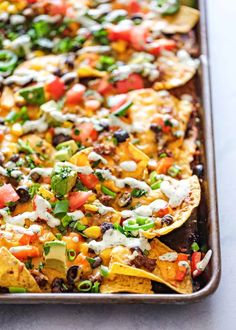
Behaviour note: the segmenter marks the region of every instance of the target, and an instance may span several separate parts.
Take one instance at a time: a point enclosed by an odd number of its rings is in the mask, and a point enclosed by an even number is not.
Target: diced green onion
[[[89,292],[91,290],[92,286],[92,282],[88,280],[87,280],[80,282],[77,286],[78,291],[83,292]]]
[[[11,72],[14,68],[17,63],[18,58],[17,58],[16,54],[9,50],[0,50],[0,72]]]
[[[114,115],[118,117],[125,116],[127,113],[128,109],[132,106],[133,102],[129,101],[127,102],[121,106],[116,110],[112,113]]]
[[[76,257],[76,251],[73,249],[68,249],[67,252],[67,254],[69,261],[73,261]]]
[[[152,171],[149,177],[151,184],[155,183],[157,180],[157,172],[156,171]]]
[[[109,274],[109,272],[108,267],[101,265],[100,270],[100,272],[103,277],[107,277]]]
[[[135,219],[129,219],[124,221],[123,224],[123,229],[126,231],[136,231],[141,229],[143,230],[147,230],[153,228],[155,224],[153,220],[149,218],[141,217],[139,217]]]
[[[193,244],[192,242],[191,249],[195,252],[199,251],[200,247],[199,249],[199,246],[197,242],[194,242]]]
[[[99,293],[99,288],[100,284],[97,280],[93,285],[91,291],[93,293]]]
[[[58,240],[61,240],[63,236],[62,235],[61,233],[56,233],[55,236]]]
[[[131,195],[132,197],[139,198],[145,195],[146,195],[147,192],[144,190],[135,188],[135,189],[132,190]]]
[[[154,190],[159,189],[161,185],[162,181],[163,180],[158,180],[158,181],[153,183],[152,185],[151,183],[151,189]]]
[[[174,165],[170,167],[167,172],[170,176],[175,177],[179,174],[180,170],[180,168],[176,165]]]
[[[25,293],[28,291],[24,288],[20,287],[9,287],[9,292],[12,293]]]
[[[94,258],[86,257],[86,260],[92,265],[95,261],[95,259]]]
[[[66,215],[61,219],[61,223],[63,227],[67,227],[72,221],[72,217],[67,215]]]
[[[117,197],[116,196],[116,193],[112,191],[103,185],[101,187],[102,192],[106,195],[111,196],[113,198]]]

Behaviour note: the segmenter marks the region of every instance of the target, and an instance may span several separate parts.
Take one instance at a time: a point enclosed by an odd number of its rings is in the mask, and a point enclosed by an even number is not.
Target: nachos
[[[177,246],[173,249],[162,243],[170,233],[178,232],[196,211],[201,199],[200,180],[202,176],[199,129],[198,102],[196,94],[188,91],[186,84],[193,81],[199,66],[197,52],[192,50],[196,46],[195,28],[199,19],[199,10],[182,5],[180,0],[168,1],[146,0],[82,1],[64,0],[18,1],[9,0],[0,3],[0,291],[4,293],[101,293],[105,294],[124,293],[155,294],[155,282],[179,294],[193,293],[195,279],[202,274],[211,257],[211,249],[206,253],[195,235],[191,235],[191,249],[182,251]],[[183,242],[188,237],[182,235]]]

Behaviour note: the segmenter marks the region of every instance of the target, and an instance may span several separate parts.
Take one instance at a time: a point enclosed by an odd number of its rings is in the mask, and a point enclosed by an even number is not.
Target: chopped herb
[[[111,190],[105,186],[103,184],[101,187],[101,191],[106,195],[111,196],[109,197],[115,198],[116,197],[116,193]]]
[[[94,174],[96,175],[99,180],[99,181],[103,182],[105,179],[103,177],[101,172],[97,171],[96,170]]]
[[[62,236],[63,237],[61,233],[56,233],[55,236],[58,240],[62,240]]]
[[[19,121],[23,123],[29,119],[27,107],[26,108],[25,106],[21,108],[20,111],[16,112],[17,111],[11,111],[7,116],[5,120],[7,123],[12,124],[18,121]]]
[[[45,263],[41,262],[40,262],[38,266],[38,270],[41,271],[43,271],[41,270],[45,267]]]
[[[80,182],[82,181],[77,180],[75,187],[76,191],[88,191],[88,189]]]
[[[67,215],[66,215],[61,219],[61,223],[64,228],[68,226],[73,220],[71,216]]]
[[[95,30],[92,32],[94,39],[94,41],[102,45],[108,45],[109,43],[108,36],[108,32],[102,27],[100,28],[99,26],[99,28]]]

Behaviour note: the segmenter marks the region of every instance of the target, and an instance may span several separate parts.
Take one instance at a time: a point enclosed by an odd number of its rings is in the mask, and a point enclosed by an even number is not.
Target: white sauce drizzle
[[[100,160],[103,164],[107,164],[107,160],[103,157],[97,153],[93,151],[91,152],[90,152],[88,156],[88,160],[93,161],[98,161]]]
[[[137,167],[137,163],[133,161],[123,161],[125,162],[121,162],[120,165],[121,169],[128,172],[132,172],[136,171]]]
[[[159,256],[159,260],[164,261],[173,262],[177,260],[178,256],[177,252],[168,252],[164,254]]]
[[[168,181],[163,181],[161,184],[160,188],[163,193],[169,198],[169,205],[174,208],[177,207],[182,204],[182,203],[189,195],[190,191],[189,182],[186,180],[180,180],[182,181],[178,181],[171,183]]]
[[[105,249],[121,245],[130,248],[135,247],[139,247],[142,251],[149,250],[151,249],[150,244],[149,244],[147,239],[143,237],[137,238],[133,238],[127,237],[118,231],[117,230],[109,229],[104,233],[103,238],[102,240],[98,242],[94,240],[88,243],[89,248],[93,249],[96,253],[99,253]]]

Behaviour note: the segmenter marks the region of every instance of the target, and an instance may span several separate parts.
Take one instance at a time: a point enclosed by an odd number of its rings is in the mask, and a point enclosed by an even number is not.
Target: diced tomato
[[[16,249],[12,248],[10,251],[17,259],[22,260],[30,258],[39,257],[40,255],[39,248],[35,246],[30,246],[26,245],[28,246],[22,246],[22,249],[18,250],[17,249],[18,247],[14,248]]]
[[[0,142],[2,142],[4,138],[4,134],[3,130],[0,130]]]
[[[58,15],[62,15],[63,17],[66,13],[68,8],[68,5],[65,0],[51,0],[47,1],[47,9],[49,14],[53,16]]]
[[[65,85],[63,81],[58,77],[54,77],[53,79],[46,84],[46,90],[54,100],[58,100],[59,99],[64,95],[65,91]]]
[[[129,13],[130,14],[135,14],[141,12],[141,7],[138,1],[136,0],[130,0],[127,6],[127,10]]]
[[[195,277],[201,274],[201,270],[200,272],[197,268],[197,264],[201,261],[201,252],[195,252],[192,254],[191,261],[191,270],[193,277]]]
[[[89,189],[93,189],[97,185],[99,181],[97,177],[97,176],[92,173],[87,175],[85,174],[79,174],[80,181],[81,181],[83,185],[84,185]]]
[[[128,78],[125,80],[118,81],[116,84],[116,89],[119,94],[122,94],[127,92],[131,90],[135,90],[144,88],[144,82],[142,78],[139,74],[133,73],[131,74],[130,74]]]
[[[94,125],[91,123],[87,123],[87,122],[79,125],[78,128],[74,129],[74,130],[72,133],[72,138],[76,141],[80,142],[83,144],[85,144],[90,138],[93,142],[94,141],[96,140],[98,136],[98,132],[94,129]]]
[[[170,51],[174,49],[176,47],[176,43],[174,40],[166,39],[162,38],[164,39],[159,39],[154,41],[151,43],[146,45],[146,51],[153,55],[159,55],[162,50],[166,50]]]
[[[84,93],[86,89],[84,85],[77,83],[79,84],[75,84],[71,89],[67,91],[66,96],[66,104],[71,105],[75,105],[79,104],[82,100]]]
[[[130,42],[130,34],[131,28],[130,26],[118,25],[111,25],[113,26],[109,26],[108,31],[108,39],[111,41],[116,41],[121,40],[125,41]]]
[[[177,259],[177,261],[188,261],[188,255],[187,254],[179,253]]]
[[[78,209],[85,204],[90,196],[91,196],[92,192],[89,192],[80,191],[76,192],[70,192],[69,195],[68,200],[69,198],[69,207],[71,211],[74,211]]]
[[[148,35],[148,29],[140,26],[134,26],[130,31],[130,41],[132,45],[133,48],[140,51],[145,49],[145,46]]]
[[[113,85],[106,80],[105,79],[101,79],[98,84],[97,89],[98,92],[103,95],[107,94],[112,91],[113,86],[111,86]]]
[[[16,202],[20,198],[14,189],[11,184],[4,184],[4,185],[0,187],[0,208],[3,208],[7,203],[12,202]]]
[[[128,96],[127,94],[119,94],[121,95],[117,95],[113,97],[117,97],[117,103],[113,106],[111,107],[111,111],[113,112],[117,110],[119,108],[124,104],[127,102]]]
[[[159,210],[156,214],[156,216],[160,217],[161,218],[170,213],[169,207],[167,206],[168,207]]]
[[[161,132],[168,133],[169,133],[171,129],[171,126],[170,125],[166,125],[163,119],[159,117],[157,117],[153,119],[152,123],[156,124],[160,129],[161,130],[163,131]]]
[[[179,266],[177,272],[176,270],[176,275],[175,280],[180,282],[184,280],[185,277],[187,272],[187,268],[183,266]]]
[[[158,161],[156,172],[159,174],[166,174],[168,170],[173,164],[173,159],[170,157],[166,157],[161,159]]]
[[[32,243],[38,239],[38,235],[37,234],[31,235],[23,234],[19,241],[20,245],[30,245],[28,244]]]

